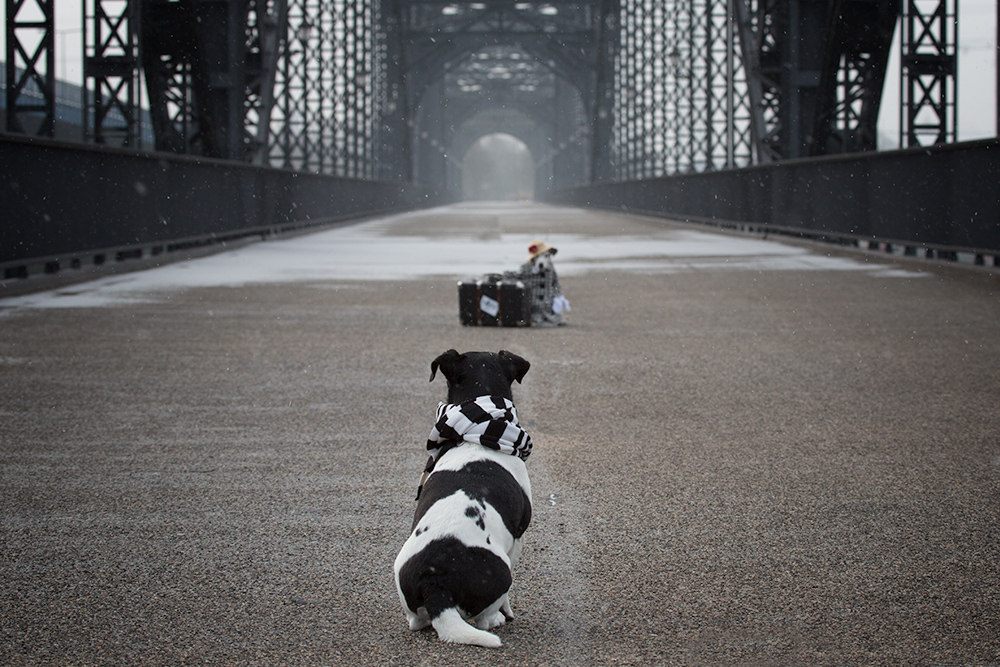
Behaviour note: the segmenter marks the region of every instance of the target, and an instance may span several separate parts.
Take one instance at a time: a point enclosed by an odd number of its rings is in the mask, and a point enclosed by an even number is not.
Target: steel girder
[[[903,14],[901,43],[902,55],[900,144],[905,147],[954,142],[956,137],[957,115],[957,0],[903,0]]]
[[[817,101],[824,53],[827,42],[826,26],[831,0],[757,0],[753,12],[753,42],[743,47],[755,49],[761,98],[750,102],[763,111],[763,127],[758,127],[757,148],[763,160],[808,156],[814,117],[818,110]]]
[[[139,0],[91,0],[84,6],[84,96],[84,130],[86,139],[101,144],[110,144],[125,147],[139,147],[141,134],[140,119],[140,82],[138,28]]]
[[[876,149],[875,131],[890,46],[899,10],[899,0],[733,0],[741,37],[741,51],[747,64],[747,88],[751,103],[754,142],[758,162],[831,153]]]
[[[590,116],[592,137],[590,150],[591,154],[591,182],[601,182],[612,180],[615,176],[615,159],[613,147],[614,131],[616,124],[615,112],[616,68],[621,48],[621,0],[601,0],[598,22],[597,49],[595,72],[594,106]]]
[[[811,155],[868,151],[877,149],[877,121],[891,44],[899,13],[900,0],[835,0],[830,7],[826,44],[822,65],[817,109],[810,144]]]
[[[384,0],[379,18],[383,33],[379,82],[377,93],[376,107],[379,120],[378,126],[380,135],[376,146],[377,152],[376,164],[379,169],[378,176],[384,180],[413,181],[413,168],[410,151],[411,141],[412,118],[406,90],[403,50],[403,24],[399,9],[394,0]]]
[[[141,15],[142,59],[157,150],[195,154],[228,159],[257,161],[269,124],[275,62],[284,32],[285,0],[143,0]]]
[[[403,21],[402,35],[408,87],[413,101],[417,103],[430,83],[439,79],[462,59],[485,47],[498,45],[517,46],[551,69],[560,77],[573,83],[587,100],[593,87],[597,31],[600,7],[594,0],[579,2],[556,0],[549,2],[515,2],[511,0],[485,0],[481,2],[449,2],[445,0],[397,0]]]
[[[826,41],[825,26],[831,0],[735,0],[741,29],[741,48],[753,67],[747,74],[753,80],[748,88],[755,115],[754,140],[759,162],[808,155],[814,118],[818,109],[817,101]]]
[[[54,0],[6,0],[6,129],[13,132],[31,132],[41,136],[53,136],[55,131],[55,55]]]

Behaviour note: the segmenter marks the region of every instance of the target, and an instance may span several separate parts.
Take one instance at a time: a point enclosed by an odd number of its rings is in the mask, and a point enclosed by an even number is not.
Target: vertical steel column
[[[817,155],[873,150],[877,149],[877,121],[890,49],[900,7],[899,0],[834,0],[830,17],[820,84],[820,90],[812,135],[811,155]]]
[[[287,32],[287,0],[253,0],[249,7],[247,27],[247,86],[244,107],[245,128],[248,142],[246,150],[249,161],[258,164],[266,164],[272,110],[275,102],[274,89],[277,63]]]
[[[139,148],[141,132],[139,110],[140,106],[139,45],[136,35],[138,24],[139,0],[88,0],[84,5],[84,94],[85,98],[83,124],[86,139],[96,143]]]
[[[692,48],[698,54],[691,59],[691,108],[692,149],[684,165],[685,170],[698,172],[749,164],[753,154],[748,133],[749,107],[745,76],[737,52],[735,28],[729,0],[698,0],[692,3],[691,22]]]
[[[591,178],[587,156],[587,139],[591,133],[585,104],[579,92],[568,82],[554,78],[555,92],[550,123],[554,129],[550,155],[544,159],[551,162],[552,182],[546,186],[552,189],[566,188],[590,182]]]
[[[784,24],[780,41],[781,46],[780,105],[780,151],[783,158],[808,157],[817,105],[823,58],[828,37],[826,29],[830,0],[790,0],[787,4],[787,14],[783,14]]]
[[[767,12],[764,0],[731,0],[733,15],[738,27],[740,50],[746,73],[746,86],[750,116],[749,127],[755,163],[766,164],[780,156],[776,148],[778,121],[776,90],[778,85],[772,78],[774,72],[769,55],[775,51],[774,39],[769,26],[770,22],[765,19]]]
[[[9,132],[32,133],[41,136],[55,136],[55,105],[54,0],[6,0],[6,127]]]
[[[284,0],[143,0],[142,25],[142,59],[157,150],[203,155],[225,159],[263,163],[262,147],[266,144],[273,101],[274,70],[283,32]]]
[[[690,87],[689,118],[688,123],[690,135],[689,151],[684,160],[684,171],[702,172],[713,168],[710,159],[711,152],[713,109],[711,92],[715,74],[711,51],[715,32],[711,23],[711,6],[718,3],[713,0],[690,0],[690,17],[689,34],[692,45],[701,45],[696,51],[693,47],[690,62]]]
[[[711,17],[713,36],[711,51],[714,64],[714,73],[712,90],[714,99],[712,128],[715,138],[712,144],[711,165],[715,168],[730,168],[749,165],[753,162],[753,145],[751,127],[751,113],[746,71],[739,55],[737,24],[733,6],[736,0],[728,0],[724,2],[713,2]]]
[[[667,15],[673,19],[673,44],[667,70],[674,82],[673,106],[675,131],[672,154],[669,164],[669,173],[683,173],[692,171],[696,145],[695,116],[695,91],[703,85],[705,78],[703,55],[704,43],[696,38],[697,19],[695,13],[695,0],[674,0],[674,10]]]
[[[592,114],[592,166],[591,177],[594,182],[608,181],[614,178],[621,165],[615,163],[618,144],[616,129],[620,124],[615,117],[616,109],[615,99],[617,62],[622,34],[622,21],[620,0],[603,0],[600,6],[598,38],[598,54],[596,66],[596,82],[594,88],[594,99],[591,110]]]
[[[268,149],[268,162],[275,167],[308,171],[323,172],[325,167],[322,158],[314,148],[313,135],[318,133],[311,108],[320,102],[322,94],[310,103],[306,97],[311,86],[306,69],[307,63],[313,62],[320,68],[324,64],[317,62],[316,43],[313,38],[316,17],[310,17],[310,13],[316,14],[316,10],[309,11],[301,0],[289,0],[287,10],[287,30],[286,45],[279,58],[275,83],[275,93],[276,103],[272,118],[271,142]],[[311,133],[305,132],[308,126]]]
[[[180,153],[200,153],[201,119],[196,115],[193,75],[197,44],[191,25],[194,20],[192,3],[163,0],[143,0],[141,20],[141,58],[157,151]]]
[[[377,178],[393,181],[412,181],[412,168],[410,156],[410,139],[411,121],[413,112],[410,108],[405,79],[405,55],[402,42],[402,22],[401,9],[397,0],[384,0],[380,17],[382,38],[380,43],[376,86],[379,96],[377,106],[381,111],[381,131],[376,153],[378,169]]]
[[[902,147],[918,146],[954,142],[956,137],[957,106],[957,0],[904,0],[901,43],[902,57],[900,138]]]
[[[194,0],[194,20],[191,25],[196,41],[196,56],[192,70],[196,107],[200,122],[201,154],[225,159],[244,160],[248,149],[244,128],[244,106],[246,75],[247,0]]]

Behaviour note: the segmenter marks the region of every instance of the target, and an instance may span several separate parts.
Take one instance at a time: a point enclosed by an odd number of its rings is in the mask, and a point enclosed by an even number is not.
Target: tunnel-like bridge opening
[[[535,173],[534,159],[528,146],[518,138],[505,133],[493,133],[480,138],[470,146],[462,161],[462,194],[465,201],[505,201],[534,199]]]

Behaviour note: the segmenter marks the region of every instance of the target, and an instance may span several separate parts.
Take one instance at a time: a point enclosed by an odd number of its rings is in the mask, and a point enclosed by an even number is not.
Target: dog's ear
[[[519,384],[530,367],[530,363],[521,357],[506,350],[501,350],[498,355],[505,376],[510,383],[516,380]]]
[[[454,349],[450,349],[437,357],[431,364],[431,370],[430,381],[434,380],[438,368],[440,368],[447,380],[453,377],[459,363],[465,359],[465,355],[461,354]]]

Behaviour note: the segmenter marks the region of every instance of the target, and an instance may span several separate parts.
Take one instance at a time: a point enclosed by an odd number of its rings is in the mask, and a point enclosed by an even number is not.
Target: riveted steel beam
[[[835,0],[830,8],[819,96],[810,150],[812,155],[866,151],[877,149],[877,123],[891,44],[900,10],[900,0]]]
[[[903,0],[903,11],[901,44],[902,54],[900,141],[902,147],[919,146],[955,142],[957,127],[957,85],[958,49],[957,0]]]
[[[6,0],[6,127],[8,131],[35,134],[41,136],[53,136],[55,131],[55,42],[54,0]]]
[[[87,140],[97,143],[139,148],[141,132],[139,111],[141,86],[138,31],[140,0],[87,0],[84,5],[84,133]]]

